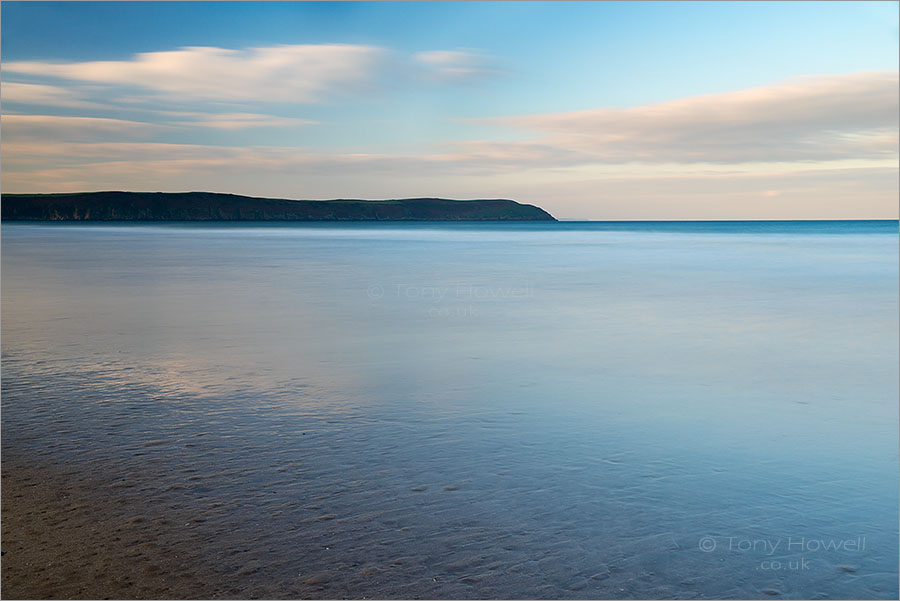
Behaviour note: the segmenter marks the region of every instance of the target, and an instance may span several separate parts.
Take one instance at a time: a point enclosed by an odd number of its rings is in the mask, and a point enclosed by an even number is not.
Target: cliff
[[[3,194],[0,201],[3,221],[25,220],[32,221],[498,221],[556,221],[551,215],[538,207],[504,199],[476,200],[454,200],[435,198],[420,198],[372,201],[344,199],[334,200],[295,200],[263,198],[204,192],[170,193],[115,192],[100,192],[52,194]]]

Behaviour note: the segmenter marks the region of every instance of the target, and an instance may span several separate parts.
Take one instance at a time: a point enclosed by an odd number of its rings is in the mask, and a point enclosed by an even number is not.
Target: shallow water
[[[4,456],[72,466],[108,482],[111,493],[152,506],[192,510],[210,555],[228,552],[233,566],[253,565],[246,579],[264,581],[272,594],[313,597],[784,598],[898,598],[898,226],[896,222],[684,223],[185,225],[2,225],[2,428]]]

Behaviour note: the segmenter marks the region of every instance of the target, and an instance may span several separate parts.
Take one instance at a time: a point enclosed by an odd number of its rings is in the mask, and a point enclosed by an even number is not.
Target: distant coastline
[[[539,207],[505,199],[456,200],[437,198],[418,198],[383,200],[340,199],[330,200],[296,200],[254,197],[218,193],[198,192],[176,193],[105,191],[97,192],[50,194],[2,194],[2,221],[557,221],[554,217]]]

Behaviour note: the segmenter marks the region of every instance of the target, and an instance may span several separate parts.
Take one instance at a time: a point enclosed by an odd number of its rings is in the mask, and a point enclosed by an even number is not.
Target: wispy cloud
[[[898,97],[896,72],[879,72],[801,79],[745,91],[688,98],[656,105],[491,119],[485,121],[542,132],[544,136],[530,141],[475,140],[449,144],[440,151],[437,146],[407,155],[372,153],[327,153],[311,149],[264,147],[231,148],[223,157],[223,146],[167,145],[166,153],[189,151],[193,161],[202,147],[218,161],[234,159],[267,169],[321,169],[336,173],[339,169],[399,171],[403,169],[425,169],[438,165],[446,174],[488,175],[552,169],[575,170],[587,167],[631,164],[658,165],[694,165],[692,172],[704,169],[703,165],[737,165],[782,163],[868,161],[872,165],[897,158]],[[46,141],[59,142],[124,141],[178,127],[204,127],[228,130],[255,127],[294,127],[313,123],[305,120],[250,113],[211,113],[160,111],[164,126],[126,120],[36,115],[4,115],[4,132],[12,142]],[[76,156],[112,145],[86,144]],[[178,159],[180,154],[170,154],[168,158]],[[147,160],[143,153],[134,159]],[[118,150],[108,157],[115,160]],[[129,153],[139,147],[128,146]],[[153,143],[146,148],[161,148]]]
[[[800,161],[892,156],[898,152],[898,72],[865,72],[843,75],[798,78],[768,86],[734,92],[691,97],[657,104],[626,108],[601,108],[583,111],[487,119],[483,122],[543,132],[545,145],[570,151],[570,156],[582,161],[625,162],[700,162],[733,163],[760,161]],[[482,143],[482,151],[508,152],[510,145],[505,143],[494,148]]]
[[[3,82],[0,86],[0,94],[4,103],[15,103],[33,105],[92,109],[97,108],[106,108],[104,104],[85,100],[78,92],[70,88],[42,84],[7,82]]]
[[[250,113],[215,113],[154,111],[155,122],[106,118],[45,115],[6,114],[2,116],[3,133],[8,144],[17,141],[81,142],[113,140],[145,140],[164,132],[188,128],[206,128],[220,130],[244,130],[254,128],[293,128],[315,124],[315,121]],[[84,148],[92,148],[97,144],[86,144]],[[17,143],[12,148],[21,148]],[[50,149],[41,145],[46,151]]]
[[[780,172],[765,169],[754,172],[692,173],[628,173],[610,177],[566,178],[547,181],[532,181],[526,186],[510,180],[507,190],[518,199],[547,199],[543,205],[559,218],[582,218],[587,215],[608,219],[807,219],[811,218],[850,219],[868,218],[891,219],[898,218],[898,190],[897,169],[889,166],[873,167],[833,168],[823,163],[811,163],[795,170]]]
[[[239,50],[213,47],[187,47],[171,51],[140,53],[129,60],[77,62],[14,61],[4,65],[4,72],[25,75],[51,77],[97,84],[143,88],[157,93],[204,100],[307,103],[319,101],[331,94],[372,82],[384,60],[385,50],[371,46],[343,44],[323,44],[319,45],[283,45]]]
[[[479,80],[500,73],[493,59],[483,54],[457,50],[434,50],[416,53],[413,58],[419,65],[427,77],[438,80],[449,82],[458,82]]]
[[[40,115],[5,114],[1,117],[4,138],[12,140],[40,140],[63,141],[107,140],[111,137],[118,139],[140,139],[170,128],[164,125],[135,121],[107,118]]]
[[[164,116],[173,116],[184,117],[185,121],[174,121],[173,124],[185,124],[190,126],[203,127],[225,130],[238,130],[254,128],[291,128],[316,124],[316,121],[304,119],[281,117],[270,115],[251,113],[209,113],[187,112],[175,113],[159,112]]]

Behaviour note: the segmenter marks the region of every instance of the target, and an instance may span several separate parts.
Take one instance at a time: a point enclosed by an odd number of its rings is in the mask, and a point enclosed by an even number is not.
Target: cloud
[[[89,179],[104,187],[118,186],[130,187],[128,177],[151,182],[155,176],[161,183],[168,177],[188,175],[205,178],[209,181],[207,188],[218,183],[223,176],[239,174],[249,181],[260,181],[274,176],[296,178],[328,178],[339,183],[343,178],[363,176],[371,178],[401,180],[408,177],[489,176],[497,173],[497,167],[483,166],[473,155],[432,153],[416,154],[343,153],[324,153],[311,148],[270,146],[233,146],[139,142],[79,141],[75,135],[62,140],[49,137],[40,140],[33,136],[23,138],[15,137],[3,144],[4,180],[7,184],[22,182],[30,189],[52,182]]]
[[[41,140],[64,141],[103,140],[112,136],[128,138],[141,138],[170,128],[163,125],[134,121],[107,118],[35,115],[4,114],[0,119],[5,140]]]
[[[281,172],[293,174],[328,174],[332,176],[350,172],[387,173],[392,177],[415,170],[421,171],[434,164],[436,172],[445,168],[446,159],[438,155],[417,156],[356,153],[328,154],[297,147],[227,146],[164,143],[160,142],[114,142],[38,141],[28,139],[5,142],[2,149],[4,162],[28,162],[41,168],[42,172],[49,173],[61,165],[65,169],[117,173],[129,170],[163,173],[205,170],[261,174]]]
[[[72,89],[55,86],[29,83],[3,82],[0,86],[0,92],[3,102],[29,104],[34,105],[79,108],[106,108],[103,104],[84,100]]]
[[[544,145],[567,150],[576,160],[611,162],[700,162],[737,163],[741,162],[825,160],[896,155],[898,146],[898,73],[889,71],[798,78],[772,85],[735,92],[706,95],[629,108],[601,108],[583,111],[485,119],[479,121],[544,132]],[[483,143],[482,151],[492,150],[490,143]],[[510,144],[503,143],[500,147],[508,151]]]
[[[484,55],[463,51],[434,50],[421,52],[413,55],[413,60],[420,65],[427,77],[447,82],[457,82],[478,80],[499,73],[491,58]]]
[[[237,130],[253,128],[290,128],[314,124],[318,123],[310,120],[251,113],[195,113],[191,112],[173,113],[159,112],[164,115],[189,117],[189,120],[173,122],[179,124],[225,130]]]
[[[82,163],[88,163],[96,161],[112,161],[118,159],[128,161],[141,161],[151,159],[176,158],[199,159],[206,157],[231,153],[233,147],[227,147],[187,144],[177,144],[161,142],[61,142],[28,139],[5,142],[2,147],[4,161],[18,159],[37,159],[46,165],[59,161],[66,157],[71,157]]]
[[[226,130],[239,130],[253,128],[289,128],[314,124],[315,121],[254,113],[233,112],[227,113],[211,113],[165,110],[137,107],[117,106],[84,100],[87,95],[75,86],[63,87],[40,84],[9,82],[2,82],[2,100],[6,102],[39,106],[102,110],[137,111],[167,120],[166,124],[177,126],[192,126]],[[46,133],[52,123],[62,124],[62,130],[71,129],[76,122],[84,127],[96,122],[85,121],[75,122],[70,120],[54,121],[55,117],[35,115],[41,119],[11,120],[15,129],[22,129],[18,126],[29,123],[32,127],[41,122]],[[112,131],[109,120],[98,122],[107,127],[100,127],[106,134]]]
[[[129,60],[58,63],[38,61],[14,61],[4,65],[4,72],[118,86],[131,86],[184,99],[198,99],[222,101],[317,102],[332,94],[371,83],[382,65],[386,51],[373,46],[340,44],[284,45],[237,50],[214,47],[186,47],[171,51],[139,53]]]
[[[601,178],[570,178],[566,180],[546,182],[531,182],[526,186],[510,182],[506,193],[519,200],[540,204],[558,218],[624,219],[858,219],[863,218],[898,219],[898,182],[896,167],[830,168],[822,164],[811,164],[808,168],[782,173],[766,171],[744,173],[728,172],[716,174],[649,174]]]
[[[164,119],[161,123],[108,118],[40,115],[5,114],[1,118],[5,145],[12,149],[31,149],[40,148],[50,156],[57,154],[52,147],[41,142],[50,142],[60,149],[62,143],[90,142],[80,146],[78,152],[88,152],[96,148],[114,148],[116,142],[124,142],[123,146],[130,149],[142,143],[151,147],[158,146],[150,142],[137,142],[166,132],[195,127],[223,130],[243,130],[253,128],[290,128],[311,125],[317,122],[308,120],[249,113],[206,113],[155,111],[155,115]],[[188,145],[168,144],[174,148],[184,148]],[[3,152],[5,156],[14,157],[12,152]],[[211,146],[195,146],[195,148],[216,148]],[[128,144],[125,140],[131,140],[135,144]],[[83,155],[73,154],[73,159]]]

